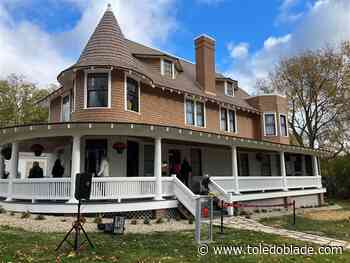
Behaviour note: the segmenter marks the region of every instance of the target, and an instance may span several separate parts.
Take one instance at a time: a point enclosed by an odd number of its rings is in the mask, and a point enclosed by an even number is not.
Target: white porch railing
[[[296,188],[312,188],[316,187],[317,188],[321,188],[322,186],[322,180],[321,176],[303,176],[291,177],[287,176],[287,185],[289,189]]]
[[[277,177],[258,177],[250,176],[238,177],[238,181],[239,189],[235,189],[234,177],[228,176],[222,176],[220,177],[212,177],[210,178],[212,182],[221,188],[227,193],[240,192],[258,191],[277,190],[283,190],[283,179],[281,176]],[[322,187],[321,176],[287,176],[287,188],[290,189],[318,188]]]
[[[44,179],[13,179],[13,183],[12,198],[16,199],[35,200],[68,200],[70,196],[70,178],[46,178]]]
[[[162,177],[162,192],[163,196],[173,196],[174,194],[174,188],[173,181],[173,177]]]
[[[193,193],[190,189],[185,186],[176,176],[173,176],[173,186],[174,194],[179,201],[193,214],[191,215],[195,215],[196,211],[196,203],[199,196],[194,194]]]
[[[8,191],[8,179],[0,179],[0,197],[7,197]]]
[[[92,186],[90,200],[119,200],[123,199],[144,198],[150,198],[155,196],[155,177],[107,177],[103,178],[93,178],[92,182]]]

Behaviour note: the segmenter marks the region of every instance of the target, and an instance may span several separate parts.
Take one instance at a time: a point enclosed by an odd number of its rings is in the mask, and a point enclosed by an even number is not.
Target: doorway
[[[181,151],[177,149],[170,149],[168,152],[168,162],[169,166],[168,167],[169,175],[174,175],[175,173],[178,177],[179,176],[181,167]]]
[[[107,157],[107,140],[105,139],[100,139],[96,140],[86,140],[85,153],[85,172],[93,174],[95,177],[100,169],[100,165],[103,157]]]
[[[127,177],[135,177],[139,176],[139,143],[137,142],[131,141],[127,141]]]

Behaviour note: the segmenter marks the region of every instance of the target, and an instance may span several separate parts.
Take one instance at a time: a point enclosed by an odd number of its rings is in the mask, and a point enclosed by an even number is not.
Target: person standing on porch
[[[189,179],[191,172],[192,174],[192,169],[186,158],[185,157],[181,165],[180,174],[180,179],[187,187],[189,184]]]
[[[35,162],[37,161],[33,162],[33,165],[31,169],[30,170],[28,178],[43,178],[43,169],[39,166],[39,162]]]
[[[55,178],[59,178],[63,177],[64,172],[64,168],[61,163],[61,160],[58,158],[55,162],[55,163],[52,170],[52,176]]]
[[[110,171],[109,167],[109,163],[107,157],[103,157],[100,165],[100,169],[97,175],[99,177],[108,177],[110,176],[109,169]]]

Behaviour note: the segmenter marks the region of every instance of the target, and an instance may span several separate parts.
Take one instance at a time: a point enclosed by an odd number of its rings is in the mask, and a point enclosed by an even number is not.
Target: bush
[[[30,218],[31,215],[29,211],[25,211],[27,212],[23,212],[21,215],[21,219],[25,219]]]
[[[137,225],[137,219],[132,219],[130,222],[131,225]]]
[[[330,198],[334,198],[345,199],[350,198],[350,175],[349,177],[350,171],[350,155],[346,155],[344,156],[338,156],[337,158],[329,160],[322,160],[321,165],[323,184],[327,189],[327,196]]]
[[[188,219],[188,222],[189,224],[193,224],[194,222],[194,218],[192,217]]]
[[[6,213],[6,210],[2,207],[0,207],[0,214]]]

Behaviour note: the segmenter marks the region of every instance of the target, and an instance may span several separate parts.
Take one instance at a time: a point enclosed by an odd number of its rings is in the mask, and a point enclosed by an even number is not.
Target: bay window
[[[64,122],[70,121],[71,108],[70,105],[70,96],[68,95],[66,96],[64,96],[62,100],[62,108],[61,121]]]
[[[287,119],[286,115],[282,114],[280,114],[280,135],[283,136],[288,136],[287,120]]]
[[[264,135],[267,136],[275,136],[277,135],[276,126],[276,118],[275,113],[264,113]]]

